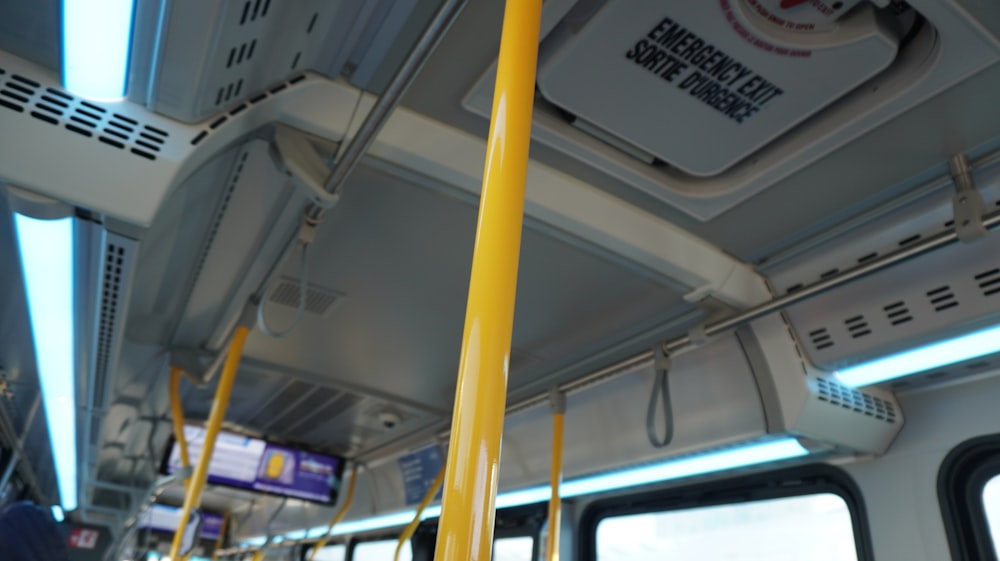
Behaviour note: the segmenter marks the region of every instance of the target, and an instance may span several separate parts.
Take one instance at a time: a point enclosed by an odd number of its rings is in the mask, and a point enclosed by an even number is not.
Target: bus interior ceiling
[[[808,1],[726,0],[693,3],[550,0],[544,3],[499,481],[498,536],[540,535],[552,453],[551,388],[566,393],[562,558],[609,561],[640,556],[623,541],[617,556],[593,537],[604,517],[741,501],[813,478],[848,488],[857,559],[963,559],[939,479],[950,454],[966,440],[1000,433],[993,417],[1000,347],[909,371],[907,376],[848,380],[848,372],[883,357],[990,328],[1000,315],[1000,240],[989,232],[1000,209],[1000,8],[987,1],[935,0]],[[434,0],[329,1],[179,0],[134,3],[125,99],[101,102],[68,86],[66,30],[73,0],[0,1],[0,257],[0,477],[0,505],[15,495],[46,505],[61,503],[51,408],[44,404],[40,334],[31,314],[18,216],[74,216],[72,360],[78,503],[62,526],[97,529],[95,548],[70,547],[73,561],[96,561],[129,539],[165,556],[173,536],[130,533],[168,462],[175,439],[170,400],[171,366],[184,369],[180,398],[188,423],[201,426],[210,415],[221,378],[217,367],[238,325],[252,325],[229,399],[223,430],[347,461],[332,504],[248,491],[209,482],[201,506],[230,518],[220,544],[232,555],[245,555],[266,540],[273,559],[302,559],[344,499],[349,472],[358,471],[357,495],[334,542],[396,536],[407,520],[364,528],[364,522],[414,509],[402,460],[431,448],[442,460],[450,430],[505,2]],[[398,85],[397,70],[450,4],[457,13],[334,198],[316,190],[315,168],[335,169],[380,98]],[[733,470],[670,471],[637,484],[598,485],[597,477],[756,446],[786,445],[795,451],[770,462],[749,461]],[[187,489],[177,482],[155,492],[158,504],[181,506]],[[663,376],[668,376],[670,409],[649,415]],[[663,448],[650,442],[667,424],[674,436]],[[303,212],[323,206],[316,227],[304,226]],[[773,303],[767,314],[727,321]],[[215,544],[203,539],[196,553],[209,556]]]

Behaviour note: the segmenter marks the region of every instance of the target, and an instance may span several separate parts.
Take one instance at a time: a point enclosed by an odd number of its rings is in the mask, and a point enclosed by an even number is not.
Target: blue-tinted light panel
[[[57,220],[39,220],[15,214],[15,223],[26,290],[29,315],[34,342],[35,357],[59,490],[61,506],[66,511],[75,509],[77,505],[76,406],[75,394],[74,348],[73,220],[69,218]]]
[[[927,345],[836,371],[835,376],[844,384],[853,387],[859,387],[873,384],[995,353],[1000,351],[1000,325],[940,342]]]
[[[603,475],[582,478],[565,482],[560,489],[561,497],[571,497],[604,492],[646,484],[795,458],[808,455],[809,451],[800,444],[797,439],[788,437],[708,453]],[[413,519],[416,511],[406,511],[343,523],[335,527],[331,535],[337,536],[405,525]],[[543,502],[549,499],[551,491],[547,485],[499,493],[495,504],[497,509],[507,508]],[[440,515],[440,504],[426,508],[421,519],[433,518]],[[324,536],[327,526],[310,528],[307,533],[309,538]],[[261,537],[242,543],[246,545],[257,545]],[[303,536],[300,531],[285,536]]]
[[[694,456],[619,472],[573,480],[565,483],[561,489],[561,497],[571,497],[604,492],[641,485],[750,466],[770,462],[784,460],[807,455],[809,452],[795,438],[783,438]]]
[[[115,100],[125,97],[132,28],[134,0],[62,0],[62,69],[64,86],[72,93],[95,100]]]

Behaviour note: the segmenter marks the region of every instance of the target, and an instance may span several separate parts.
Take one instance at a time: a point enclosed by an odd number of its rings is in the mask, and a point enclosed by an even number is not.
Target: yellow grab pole
[[[566,406],[564,394],[557,389],[553,389],[550,395],[553,413],[553,438],[550,482],[551,486],[551,493],[548,510],[547,561],[559,561],[559,547],[561,516],[561,505],[560,488],[562,477],[562,467],[564,420]]]
[[[413,520],[407,525],[399,536],[393,559],[393,561],[399,561],[400,553],[405,542],[411,538],[419,526],[422,513],[433,500],[442,487],[445,473],[445,467],[443,466],[425,494],[417,509]]]
[[[262,561],[265,557],[265,553],[263,549],[262,549],[255,552],[254,553],[251,558],[251,561]]]
[[[352,503],[356,486],[357,475],[359,468],[356,464],[352,471],[348,486],[347,494],[341,507],[331,520],[323,537],[314,545],[308,561],[313,561],[319,550],[326,546],[329,540],[331,532],[335,525],[341,521],[347,513]]]
[[[217,561],[219,553],[224,541],[229,521],[229,512],[225,512],[218,537],[211,557],[211,561]]]
[[[170,404],[172,412],[174,434],[178,444],[180,455],[181,465],[184,469],[190,466],[190,459],[184,430],[185,420],[180,397],[180,384],[183,370],[177,367],[171,367],[170,394]],[[185,479],[186,486],[190,479]]]
[[[179,559],[179,552],[185,528],[192,511],[200,506],[208,472],[209,463],[213,454],[216,440],[224,418],[245,342],[250,331],[247,327],[240,325],[236,329],[229,346],[228,353],[209,416],[202,450],[193,474],[187,486],[178,529],[175,533],[169,555],[170,559]]]
[[[511,342],[529,147],[542,0],[508,0],[505,8],[477,228],[471,272],[442,507],[435,557],[437,561],[487,561],[491,555],[500,449],[506,397],[507,372]]]

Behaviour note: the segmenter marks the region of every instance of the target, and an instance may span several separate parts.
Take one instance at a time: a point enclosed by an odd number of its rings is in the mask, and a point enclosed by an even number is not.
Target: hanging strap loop
[[[664,351],[661,345],[657,345],[654,351],[654,366],[655,372],[654,383],[651,393],[647,411],[646,424],[647,435],[652,446],[656,448],[662,448],[672,443],[674,432],[674,425],[668,375],[672,365],[670,357]],[[664,434],[661,439],[657,433],[656,416],[658,403],[662,404],[664,423]]]

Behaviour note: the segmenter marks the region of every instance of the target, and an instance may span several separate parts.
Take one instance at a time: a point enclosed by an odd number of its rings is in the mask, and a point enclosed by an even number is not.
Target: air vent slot
[[[957,307],[959,303],[950,286],[946,285],[934,289],[927,292],[926,295],[932,307],[938,312]]]
[[[307,75],[300,74],[274,86],[267,91],[261,92],[251,97],[250,99],[228,112],[228,116],[234,116],[244,111],[250,106],[260,103],[269,97],[305,80]],[[215,106],[223,105],[239,96],[243,91],[244,80],[240,77],[220,87],[216,93]],[[218,116],[209,121],[208,127],[198,132],[190,141],[190,145],[196,145],[202,142],[208,135],[226,122],[225,113]]]
[[[886,319],[893,325],[900,325],[912,321],[913,317],[905,302],[901,301],[896,302],[882,307],[886,314]]]
[[[126,255],[126,249],[118,244],[109,243],[106,248],[101,296],[101,306],[98,327],[96,363],[97,382],[102,384],[106,375],[112,349],[113,338],[120,309],[119,305]],[[101,392],[94,395],[103,395],[102,388],[97,389]]]
[[[123,321],[127,311],[128,285],[134,265],[134,257],[137,245],[134,241],[106,232],[102,248],[103,252],[98,290],[100,298],[96,312],[98,322],[93,341],[93,375],[94,399],[93,406],[95,410],[102,411],[107,409],[112,380],[117,367],[118,355],[123,335]],[[93,424],[91,434],[87,435],[89,446],[97,446],[101,433],[101,421]]]
[[[810,340],[812,341],[814,347],[818,350],[825,349],[834,346],[834,343],[831,336],[826,328],[820,328],[809,333]]]
[[[833,380],[825,378],[817,378],[818,399],[823,402],[859,413],[890,423],[895,423],[897,419],[897,413],[893,404],[876,396],[870,395],[859,390],[845,386]]]
[[[15,74],[8,74],[0,68],[0,76],[6,75],[7,79],[0,82],[0,107],[20,113],[26,113],[33,118],[55,126],[63,126],[67,131],[83,137],[95,139],[109,146],[123,150],[148,160],[156,160],[156,153],[161,151],[169,136],[166,131],[140,122],[128,116],[110,112],[101,106],[78,99],[68,93],[52,87],[43,88],[38,82]]]
[[[988,271],[975,275],[975,279],[979,288],[982,292],[983,296],[991,296],[1000,292],[1000,269],[995,268]]]
[[[871,330],[863,315],[859,315],[847,319],[844,323],[847,328],[850,335],[856,339],[871,334]]]
[[[342,293],[309,285],[306,288],[305,312],[318,316],[326,316],[343,297]],[[297,279],[282,278],[270,295],[269,301],[277,305],[283,306],[297,310],[300,304],[301,284]]]

